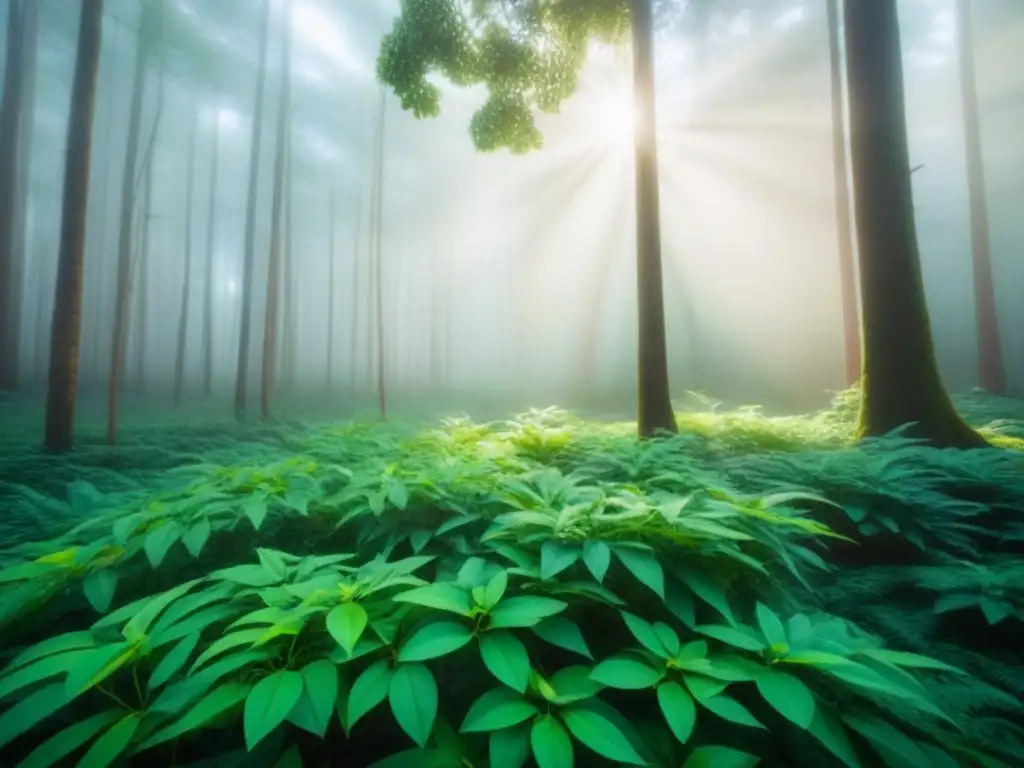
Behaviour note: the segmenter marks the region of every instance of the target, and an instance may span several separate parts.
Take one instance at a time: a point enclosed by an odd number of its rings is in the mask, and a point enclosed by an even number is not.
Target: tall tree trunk
[[[386,92],[381,88],[378,109],[378,137],[376,163],[374,171],[375,183],[373,206],[372,270],[375,306],[377,383],[379,412],[382,418],[386,418],[387,410],[385,329],[384,324],[382,250],[384,157],[385,151],[385,140]]]
[[[1006,395],[1006,373],[999,326],[991,260],[990,236],[974,57],[973,28],[970,6],[966,0],[957,0],[959,66],[969,198],[973,275],[980,386],[992,393]]]
[[[325,387],[330,388],[333,382],[333,378],[335,315],[336,261],[335,216],[335,191],[332,186],[329,193],[329,211],[328,222],[329,240],[327,289],[328,287],[328,313],[326,335],[326,364]]]
[[[238,353],[234,400],[234,410],[236,418],[240,419],[244,417],[247,404],[251,326],[251,314],[255,249],[256,212],[263,116],[271,9],[271,0],[263,0],[256,92],[252,120],[252,135],[250,153],[249,178],[246,213],[243,271]]]
[[[851,123],[851,151],[861,291],[861,308],[864,358],[862,375],[863,391],[858,431],[861,436],[879,436],[912,422],[907,434],[943,447],[981,447],[987,443],[961,420],[942,384],[934,352],[916,237],[909,165],[900,40],[896,0],[845,3],[845,35]]]
[[[359,313],[360,301],[361,266],[362,208],[362,198],[360,193],[356,201],[354,239],[353,246],[349,336],[350,342],[349,381],[353,390],[357,389],[357,361]]]
[[[295,255],[293,239],[293,202],[294,177],[292,148],[293,144],[293,133],[291,127],[291,115],[289,114],[286,155],[284,214],[284,301],[283,324],[285,341],[283,359],[283,366],[287,387],[293,391],[296,383],[297,337],[297,327],[295,286]]]
[[[284,0],[281,58],[282,82],[279,98],[276,131],[276,145],[272,196],[271,235],[264,321],[261,387],[261,414],[264,419],[269,418],[270,400],[274,384],[274,374],[277,367],[277,336],[279,324],[279,303],[281,292],[281,230],[285,159],[287,150],[287,132],[291,93],[291,0]]]
[[[103,0],[83,0],[78,34],[77,53],[67,135],[58,274],[52,323],[44,444],[48,451],[63,452],[71,449],[76,399],[83,284],[85,238],[88,203],[93,116],[101,47]]]
[[[839,0],[826,0],[830,55],[830,86],[834,197],[838,242],[838,251],[844,347],[844,386],[852,386],[859,380],[861,372],[861,350],[860,327],[857,306],[857,292],[850,209],[846,139],[843,110],[842,53],[840,43],[839,16]]]
[[[147,39],[152,22],[152,4],[142,4],[136,45],[126,150],[122,173],[118,251],[118,270],[108,384],[107,442],[112,445],[116,442],[120,378],[123,368],[128,327],[133,243],[133,216],[137,184],[136,174],[141,127],[141,118],[148,61]]]
[[[193,207],[195,186],[196,140],[200,112],[198,104],[193,104],[194,111],[191,131],[189,136],[188,147],[189,158],[186,175],[184,251],[184,270],[178,327],[175,363],[173,397],[175,404],[180,404],[183,394],[187,336],[191,289],[192,263]]]
[[[631,11],[633,36],[634,88],[636,103],[635,157],[637,229],[638,333],[638,431],[641,437],[649,437],[660,431],[677,432],[677,426],[672,408],[669,383],[662,275],[659,195],[653,53],[653,24],[651,0],[632,0]]]
[[[135,284],[136,313],[131,328],[135,343],[134,361],[135,365],[134,380],[134,389],[141,394],[145,388],[146,346],[148,331],[150,282],[149,278],[151,231],[153,219],[154,164],[152,153],[145,161],[143,200],[139,224],[140,243],[136,252],[131,283]],[[158,108],[162,99],[158,95]],[[157,129],[154,123],[154,135]]]
[[[2,99],[0,103],[0,391],[14,389],[17,385],[17,366],[19,354],[15,315],[19,308],[19,286],[15,279],[18,274],[16,263],[18,256],[15,252],[18,176],[18,164],[25,80],[23,67],[25,58],[27,2],[23,0],[8,0],[6,52]]]
[[[214,274],[216,231],[216,207],[219,173],[219,152],[220,120],[218,112],[214,118],[211,153],[211,161],[205,252],[204,304],[203,313],[203,387],[204,395],[209,396],[212,390],[213,351]]]

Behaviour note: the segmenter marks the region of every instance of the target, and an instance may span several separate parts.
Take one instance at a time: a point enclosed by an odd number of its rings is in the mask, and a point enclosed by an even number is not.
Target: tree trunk
[[[973,27],[970,8],[966,0],[957,0],[959,66],[969,200],[972,252],[972,261],[978,349],[979,385],[993,394],[1006,395],[1006,374],[999,327],[991,261],[990,237],[974,58]]]
[[[279,302],[281,291],[281,240],[282,208],[288,120],[291,88],[291,24],[291,0],[285,0],[283,11],[281,88],[278,105],[275,158],[272,197],[271,236],[265,306],[261,386],[261,416],[265,419],[269,418],[269,405],[274,383],[274,376],[277,365],[277,338],[279,319]]]
[[[355,212],[355,225],[353,246],[349,336],[350,342],[349,381],[353,392],[357,387],[357,359],[360,298],[361,268],[362,204],[361,193],[358,194]]]
[[[633,37],[634,75],[634,97],[636,101],[635,156],[637,227],[638,347],[638,432],[641,437],[650,437],[660,431],[677,432],[677,426],[671,404],[668,370],[662,277],[656,122],[653,61],[653,24],[651,0],[632,0],[631,9]]]
[[[297,337],[296,297],[295,292],[295,253],[293,245],[293,197],[294,181],[291,118],[289,113],[286,155],[284,217],[284,299],[283,324],[285,341],[282,367],[288,388],[293,391],[296,383]]]
[[[46,409],[44,446],[48,451],[63,452],[71,449],[76,398],[83,283],[84,255],[88,201],[93,116],[101,47],[103,0],[83,0],[78,34],[77,53],[68,124],[58,273],[51,333],[49,376]]]
[[[220,120],[218,112],[214,119],[211,153],[211,165],[207,219],[205,276],[204,281],[203,338],[203,387],[204,395],[209,396],[212,390],[213,351],[214,273],[216,233],[216,207],[219,173],[219,150]]]
[[[131,100],[125,158],[122,171],[119,235],[118,240],[118,267],[113,332],[108,379],[108,399],[107,442],[111,445],[115,444],[118,422],[118,405],[120,378],[123,368],[127,336],[131,282],[133,219],[136,185],[136,172],[140,139],[141,119],[148,58],[148,48],[146,40],[151,22],[152,4],[143,4],[137,35]]]
[[[371,272],[372,270],[375,306],[377,381],[379,412],[382,418],[386,418],[387,410],[385,340],[383,297],[382,247],[383,205],[383,193],[385,137],[386,93],[381,88],[378,109],[378,134],[376,162],[374,171],[375,183],[372,218],[373,222],[372,253]]]
[[[154,184],[152,145],[144,162],[142,212],[140,217],[139,230],[140,244],[136,251],[130,284],[136,285],[136,314],[130,329],[134,335],[135,345],[134,360],[135,364],[134,389],[141,394],[145,388],[146,343],[148,334],[149,300],[150,281],[149,276],[151,229],[154,216],[152,205]],[[158,104],[151,141],[155,141],[160,105],[162,101],[162,80],[158,91]]]
[[[846,139],[843,110],[843,85],[839,22],[839,0],[826,0],[830,55],[830,86],[834,197],[838,242],[838,251],[844,351],[844,382],[847,387],[857,384],[861,373],[861,351],[860,328],[857,306],[857,292],[850,209]]]
[[[328,313],[326,335],[326,365],[325,386],[329,389],[333,381],[334,340],[335,320],[335,289],[336,285],[335,266],[336,257],[335,236],[335,191],[333,186],[329,193],[329,214],[328,221],[329,239],[327,287],[328,291]]]
[[[195,187],[195,151],[200,111],[197,104],[192,106],[194,111],[191,131],[189,136],[188,149],[189,157],[186,175],[185,216],[185,226],[184,271],[178,328],[175,362],[173,397],[175,404],[180,404],[183,395],[189,309],[191,289],[192,259],[193,204]]]
[[[863,391],[858,429],[860,437],[879,436],[912,422],[906,435],[924,439],[940,447],[981,447],[987,443],[960,419],[941,381],[934,352],[916,238],[908,154],[899,26],[895,0],[845,3],[845,36],[851,124],[851,151],[861,291],[861,306],[864,359],[862,375]]]

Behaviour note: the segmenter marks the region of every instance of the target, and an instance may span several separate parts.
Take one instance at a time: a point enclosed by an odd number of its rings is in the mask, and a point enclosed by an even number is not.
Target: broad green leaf
[[[541,548],[541,578],[545,580],[550,579],[573,565],[582,556],[579,548],[567,545],[555,540],[549,540],[544,542]]]
[[[237,606],[231,604],[211,606],[203,610],[198,611],[176,624],[171,625],[159,632],[154,628],[149,644],[150,652],[170,642],[181,639],[194,632],[201,632],[214,624],[229,618],[237,613]]]
[[[400,593],[392,597],[395,602],[408,602],[469,617],[473,609],[468,591],[451,583],[439,582]]]
[[[302,696],[290,712],[287,719],[291,722],[313,734],[323,738],[329,725],[331,715],[337,702],[339,678],[337,667],[327,659],[320,659],[309,664],[300,671],[304,684]]]
[[[181,540],[186,549],[194,558],[198,558],[201,554],[211,534],[211,524],[207,518],[203,517],[193,523],[186,532],[182,534]]]
[[[266,492],[258,491],[243,501],[241,505],[242,512],[250,521],[255,529],[259,530],[266,517],[268,509],[268,497]]]
[[[731,623],[735,624],[735,618],[726,596],[724,588],[721,584],[706,573],[698,570],[684,569],[678,569],[677,573],[686,586],[698,597],[717,611]]]
[[[61,764],[62,760],[88,742],[102,730],[116,721],[125,714],[122,709],[111,709],[69,726],[52,736],[33,750],[30,754],[19,763],[19,768],[48,768]]]
[[[932,669],[963,675],[964,671],[940,661],[918,654],[879,648],[873,648],[860,651],[861,654],[881,662],[901,667]]]
[[[1010,601],[993,599],[983,595],[980,600],[980,607],[989,625],[993,625],[997,624],[1013,614],[1015,610],[1014,606]]]
[[[665,605],[674,616],[686,627],[693,629],[696,622],[694,601],[691,591],[675,579],[667,579],[666,584],[666,590]]]
[[[140,752],[189,732],[199,729],[245,700],[251,689],[250,684],[226,683],[213,690],[192,707],[178,720],[160,730],[151,736],[134,751]]]
[[[106,613],[109,609],[114,596],[117,584],[117,574],[112,570],[101,568],[90,572],[83,581],[83,591],[90,605],[99,613]]]
[[[726,720],[742,725],[763,728],[764,726],[758,721],[753,716],[744,706],[737,701],[723,694],[707,698],[698,698],[699,703],[713,713]]]
[[[801,728],[806,729],[810,727],[817,709],[814,696],[808,687],[797,676],[767,668],[756,678],[756,684],[761,695],[777,712]]]
[[[303,693],[304,683],[303,676],[297,672],[289,670],[280,670],[262,679],[253,687],[246,700],[243,719],[244,735],[247,749],[251,750],[284,721]]]
[[[484,595],[486,605],[484,607],[491,610],[503,598],[507,588],[508,580],[508,574],[506,570],[502,569],[491,578],[485,588]]]
[[[672,628],[663,622],[655,622],[652,626],[655,636],[670,657],[674,657],[680,652],[681,644],[678,636]]]
[[[779,618],[772,610],[762,603],[758,602],[755,609],[759,628],[765,639],[768,646],[777,646],[788,645],[788,640],[784,626],[782,622]]]
[[[648,550],[638,549],[619,544],[614,547],[615,554],[623,564],[637,579],[664,600],[665,594],[665,583],[664,573],[661,565],[654,554]]]
[[[273,766],[273,768],[304,768],[300,750],[296,745],[292,745],[279,759]]]
[[[446,655],[463,647],[472,639],[473,633],[466,625],[450,620],[440,620],[423,626],[402,643],[398,656],[399,662],[414,662],[423,661]]]
[[[218,570],[210,574],[209,578],[217,580],[223,580],[251,587],[264,587],[279,583],[279,579],[260,565],[246,564]]]
[[[490,629],[524,627],[532,627],[541,621],[562,611],[567,607],[567,603],[552,598],[535,596],[522,596],[505,599],[497,605],[490,614],[491,620]]]
[[[76,768],[105,768],[119,758],[125,751],[135,734],[142,718],[142,713],[130,713],[125,716],[95,741],[89,749],[77,764]]]
[[[831,712],[820,707],[816,709],[814,718],[808,731],[815,738],[831,753],[840,760],[849,768],[862,768],[862,765],[850,741],[842,722]]]
[[[551,644],[579,654],[591,659],[593,658],[580,629],[578,625],[571,621],[559,616],[555,616],[544,620],[532,627],[532,631],[542,639]]]
[[[201,636],[200,632],[194,632],[184,638],[172,649],[167,653],[153,671],[148,682],[148,689],[151,693],[168,680],[182,668],[195,648]]]
[[[619,611],[631,633],[648,651],[661,658],[666,660],[671,657],[660,641],[652,625],[639,617],[626,611]]]
[[[870,743],[872,747],[884,757],[886,763],[894,768],[915,768],[919,766],[930,766],[931,763],[914,740],[892,725],[876,717],[870,716],[861,717],[843,716],[845,723]]]
[[[525,698],[509,688],[499,687],[483,694],[470,706],[460,729],[464,733],[502,730],[517,725],[537,714],[538,709]]]
[[[603,582],[610,564],[611,552],[608,544],[599,539],[589,539],[584,542],[582,556],[585,564],[590,572],[599,583]]]
[[[695,630],[702,634],[737,648],[760,653],[766,651],[767,647],[763,641],[755,636],[753,632],[744,626],[708,625],[698,625]]]
[[[551,714],[545,714],[535,719],[530,734],[531,748],[538,768],[573,768],[573,749],[571,739],[563,726]]]
[[[237,631],[223,636],[210,645],[196,660],[190,669],[190,674],[195,672],[207,662],[226,651],[241,646],[251,646],[259,640],[266,631],[262,628]]]
[[[351,656],[356,644],[364,632],[368,622],[368,616],[364,608],[356,602],[346,602],[334,607],[326,616],[326,627],[328,631],[338,644]]]
[[[380,704],[388,695],[393,672],[386,662],[382,661],[375,663],[363,671],[355,681],[349,694],[344,723],[347,730],[351,730],[360,718]]]
[[[590,677],[592,669],[579,665],[574,665],[557,670],[551,677],[549,684],[554,694],[550,699],[561,705],[592,698],[601,690],[602,685]]]
[[[124,545],[145,518],[145,514],[141,512],[127,515],[120,517],[113,522],[111,530],[115,540],[119,545]]]
[[[49,638],[27,648],[10,661],[3,670],[3,677],[8,677],[12,671],[33,661],[62,652],[91,648],[96,646],[96,640],[89,631],[74,631]]]
[[[659,705],[669,727],[674,735],[682,744],[686,744],[692,734],[696,719],[696,708],[692,698],[682,686],[672,681],[667,681],[657,686],[657,694]]]
[[[159,567],[170,548],[180,537],[182,533],[182,528],[177,522],[171,521],[149,531],[144,540],[144,549],[151,565],[154,569]]]
[[[54,683],[38,689],[16,703],[6,708],[0,716],[0,749],[19,736],[30,730],[40,722],[67,704],[70,700],[66,693],[64,683]]]
[[[595,711],[569,707],[562,714],[565,725],[576,739],[595,752],[617,763],[625,763],[635,765],[645,765],[646,761],[639,755],[626,737],[614,723]]]
[[[429,542],[432,537],[432,532],[424,529],[415,529],[409,535],[409,541],[411,549],[415,553],[419,553]]]
[[[682,768],[753,768],[760,763],[760,758],[750,754],[729,747],[719,746],[706,746],[695,749]]]
[[[387,498],[398,509],[403,510],[407,507],[409,500],[409,492],[407,487],[403,481],[397,478],[391,477],[387,485]]]
[[[665,673],[665,669],[655,669],[645,661],[637,657],[625,654],[618,654],[602,661],[594,668],[590,675],[591,679],[605,686],[622,689],[635,690],[653,687],[662,679]]]
[[[69,669],[65,682],[65,688],[70,699],[97,685],[124,666],[138,655],[139,647],[132,643],[122,642],[98,648],[87,652]]]
[[[90,658],[96,649],[87,647],[47,655],[27,664],[0,678],[0,699],[27,686],[67,672],[81,661]]]
[[[189,675],[164,687],[148,708],[151,713],[172,714],[183,711],[186,706],[203,695],[220,680],[227,675],[250,665],[267,660],[266,652],[257,651],[244,651],[226,657],[211,664],[200,671]]]
[[[489,738],[489,768],[522,768],[528,760],[530,755],[530,728],[524,725],[520,725],[492,731]]]
[[[484,634],[480,640],[480,653],[485,665],[498,680],[521,693],[525,692],[530,672],[530,661],[525,647],[521,641],[510,632],[495,631]]]
[[[724,682],[704,676],[696,675],[684,674],[684,681],[690,693],[696,700],[701,701],[715,697],[722,693],[728,686],[728,682]]]
[[[153,621],[169,606],[184,595],[194,586],[199,583],[199,579],[188,581],[166,591],[155,595],[149,598],[136,610],[131,613],[131,617],[122,629],[122,635],[130,641],[134,641],[143,639]],[[98,622],[94,627],[100,626]]]
[[[257,556],[263,568],[276,577],[277,581],[282,581],[286,578],[287,572],[287,564],[281,553],[275,550],[266,548],[257,548]]]
[[[396,720],[400,726],[420,748],[424,748],[430,736],[437,713],[438,701],[438,691],[435,679],[427,667],[419,663],[399,664],[390,680],[388,695],[391,708]]]

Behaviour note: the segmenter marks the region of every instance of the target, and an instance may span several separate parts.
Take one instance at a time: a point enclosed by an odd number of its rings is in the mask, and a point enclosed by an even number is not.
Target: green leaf
[[[262,679],[253,687],[246,700],[243,718],[244,735],[247,749],[251,750],[284,721],[303,693],[304,683],[302,675],[297,672],[289,670],[280,670]]]
[[[122,634],[126,639],[134,641],[143,639],[151,624],[162,611],[185,594],[194,586],[199,583],[199,580],[190,580],[175,587],[146,599],[145,603],[131,613],[131,617],[122,629]],[[93,626],[98,627],[99,622]]]
[[[863,768],[841,721],[832,713],[821,708],[816,708],[815,715],[808,732],[815,738],[830,752],[845,764],[849,768]]]
[[[183,711],[186,706],[206,693],[211,687],[228,674],[260,662],[266,661],[267,656],[264,652],[244,651],[226,657],[211,664],[197,673],[193,673],[164,687],[148,708],[150,712],[164,714],[173,714]]]
[[[696,570],[678,569],[678,575],[689,589],[698,597],[717,611],[732,624],[736,622],[722,585],[706,573]]]
[[[38,689],[15,704],[6,708],[0,716],[0,749],[70,702],[63,683],[54,683]]]
[[[653,591],[664,600],[665,594],[665,579],[662,567],[653,553],[647,550],[631,548],[620,544],[614,547],[615,553],[624,566],[642,583]]]
[[[133,643],[123,642],[104,646],[87,652],[69,669],[65,682],[65,688],[70,699],[97,685],[137,656],[139,649]]]
[[[480,652],[485,665],[497,679],[520,693],[525,692],[530,672],[530,661],[525,647],[522,642],[511,633],[498,631],[484,634],[480,641]]]
[[[168,680],[182,668],[195,648],[201,636],[201,632],[194,632],[185,637],[172,649],[167,653],[153,671],[148,682],[148,689],[151,693]]]
[[[503,687],[499,687],[483,694],[471,705],[460,729],[462,733],[493,731],[504,729],[517,725],[538,713],[537,707],[511,689]]]
[[[379,661],[364,670],[354,683],[351,689],[347,704],[345,722],[346,729],[350,730],[363,716],[382,702],[388,695],[393,671],[385,661]]]
[[[756,678],[756,684],[761,695],[777,712],[801,728],[806,729],[810,727],[817,709],[813,694],[803,681],[793,675],[767,668]]]
[[[328,614],[326,618],[326,629],[349,656],[365,630],[368,622],[368,615],[362,606],[354,602],[346,602],[334,607]]]
[[[49,638],[27,648],[10,661],[3,670],[3,679],[9,678],[12,671],[39,659],[64,652],[92,648],[96,646],[96,640],[89,631],[74,631]]]
[[[31,684],[39,682],[64,673],[84,659],[89,659],[96,649],[86,647],[46,656],[11,672],[0,679],[0,699]]]
[[[593,658],[580,629],[578,625],[571,621],[559,616],[555,616],[544,620],[532,627],[532,631],[545,641],[556,646],[582,655],[589,659]]]
[[[860,651],[861,655],[867,656],[878,661],[900,667],[931,669],[962,675],[966,674],[964,671],[940,661],[918,654],[880,648],[871,648]]]
[[[287,719],[299,727],[313,734],[323,738],[329,725],[331,714],[334,710],[337,699],[339,678],[337,667],[327,659],[320,659],[309,664],[300,671],[304,685],[302,695],[299,700],[289,713]]]
[[[760,653],[766,651],[767,647],[763,641],[755,636],[753,632],[744,626],[731,627],[724,625],[698,625],[695,630],[702,634],[732,646],[745,650]]]
[[[655,636],[667,653],[669,657],[674,657],[680,652],[681,644],[678,636],[672,628],[666,624],[661,622],[655,622],[652,626]]]
[[[115,761],[125,751],[135,734],[142,718],[142,713],[131,713],[125,716],[94,742],[90,748],[77,764],[77,768],[105,768]]]
[[[393,596],[392,600],[399,602],[406,602],[458,614],[467,617],[472,614],[473,607],[468,592],[452,583],[439,582],[410,590]]]
[[[601,690],[602,685],[590,677],[591,669],[581,665],[575,665],[561,668],[553,674],[548,685],[554,694],[549,698],[557,704],[564,705],[594,697]],[[541,690],[542,695],[548,696]]]
[[[179,539],[182,533],[181,526],[176,522],[172,521],[151,530],[146,536],[144,543],[144,549],[153,569],[159,567],[173,543]]]
[[[398,656],[399,662],[414,662],[423,661],[443,656],[453,652],[466,645],[473,638],[473,633],[466,625],[450,620],[442,620],[425,625],[410,636],[401,646]]]
[[[565,725],[575,738],[595,752],[615,762],[636,765],[646,765],[646,761],[638,754],[626,737],[612,721],[595,711],[584,709],[568,708],[562,712]]]
[[[508,574],[506,570],[502,569],[496,573],[489,581],[485,588],[484,595],[485,603],[484,607],[489,610],[499,603],[505,594],[508,582]]]
[[[247,498],[242,502],[241,507],[242,511],[252,524],[255,530],[259,530],[266,517],[268,509],[268,497],[266,492],[258,491]]]
[[[590,674],[590,679],[609,687],[630,690],[636,690],[653,687],[664,677],[664,669],[656,669],[641,659],[625,654],[618,654],[599,663]]]
[[[203,517],[192,524],[186,532],[182,535],[181,540],[186,549],[194,558],[198,558],[201,554],[211,534],[211,524],[207,518]]]
[[[648,651],[661,658],[666,660],[671,657],[660,641],[651,624],[627,611],[619,611],[631,633]]]
[[[203,651],[190,668],[190,675],[210,660],[224,652],[242,645],[252,645],[258,641],[267,630],[261,628],[242,630],[222,636]]]
[[[387,484],[387,498],[398,509],[403,510],[407,507],[409,500],[409,495],[408,488],[402,480],[392,477]]]
[[[696,719],[696,707],[689,693],[679,684],[671,681],[667,681],[657,686],[657,694],[659,705],[669,727],[680,743],[686,744],[692,734]]]
[[[890,724],[876,717],[870,716],[863,717],[845,716],[843,718],[847,725],[870,743],[872,747],[885,758],[885,762],[894,768],[913,768],[932,765],[915,741]]]
[[[528,760],[530,755],[530,729],[525,726],[516,726],[492,731],[489,740],[489,768],[522,768]]]
[[[550,579],[573,565],[580,557],[581,553],[579,548],[566,545],[553,539],[544,542],[541,548],[541,578],[545,580]]]
[[[430,736],[437,713],[438,701],[438,691],[435,679],[429,669],[421,663],[399,664],[391,678],[388,695],[391,708],[396,720],[400,726],[420,748],[424,748]]]
[[[779,618],[772,610],[762,603],[758,602],[755,609],[758,625],[766,641],[769,646],[775,646],[788,645],[788,638],[783,623]]]
[[[280,579],[260,565],[246,564],[218,570],[210,574],[211,579],[228,581],[250,587],[265,587],[279,583]]]
[[[998,600],[983,596],[980,601],[981,610],[989,625],[993,625],[997,624],[1013,614],[1015,610],[1013,604],[1008,601],[1002,600]]]
[[[695,749],[682,768],[753,768],[760,763],[760,758],[728,747],[720,746],[706,746]]]
[[[707,698],[698,698],[699,703],[713,713],[726,720],[742,725],[763,728],[764,726],[758,721],[753,716],[744,706],[737,701],[723,694]]]
[[[191,731],[197,730],[223,714],[242,702],[251,690],[251,685],[236,683],[226,683],[213,690],[192,707],[178,720],[149,737],[135,752],[140,752]]]
[[[602,584],[610,564],[611,552],[608,544],[599,539],[589,539],[584,542],[582,554],[584,563],[598,582]]]
[[[530,734],[530,740],[533,753],[538,768],[573,768],[573,751],[571,739],[563,726],[550,713],[539,717],[534,721]]]
[[[257,548],[257,555],[261,565],[279,581],[283,581],[287,574],[287,565],[284,558],[281,553],[275,550],[266,548]]]
[[[19,763],[19,768],[50,768],[61,763],[63,759],[86,743],[102,730],[123,716],[123,710],[111,709],[69,726],[52,736],[36,748]]]
[[[507,599],[498,604],[491,613],[490,629],[500,628],[531,627],[543,620],[562,611],[567,607],[567,603],[552,598],[535,596],[521,596]]]
[[[117,584],[117,572],[102,568],[90,572],[83,581],[83,591],[90,605],[99,613],[106,613],[109,609],[114,596]]]

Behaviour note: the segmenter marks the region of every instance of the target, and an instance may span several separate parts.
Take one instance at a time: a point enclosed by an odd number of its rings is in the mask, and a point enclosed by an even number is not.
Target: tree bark
[[[51,333],[49,376],[46,409],[44,446],[48,451],[65,452],[72,446],[80,341],[85,241],[87,216],[93,119],[102,37],[103,0],[83,0],[78,34],[77,53],[67,135],[58,274]]]
[[[860,327],[857,305],[857,292],[847,170],[848,166],[843,107],[844,100],[839,21],[839,0],[826,0],[830,58],[830,88],[834,197],[838,242],[838,252],[844,352],[844,382],[847,387],[852,386],[859,381],[861,372],[861,350]]]
[[[911,423],[905,434],[929,441],[939,447],[981,447],[988,444],[961,420],[941,382],[933,346],[916,238],[910,177],[899,27],[895,0],[845,3],[845,35],[851,123],[851,151],[861,290],[861,308],[864,357],[862,374],[863,390],[858,429],[860,437],[879,436]]]
[[[146,344],[148,332],[150,282],[149,277],[151,230],[154,215],[153,211],[154,171],[153,152],[162,102],[162,75],[158,88],[157,109],[147,155],[144,160],[142,213],[140,217],[139,246],[135,255],[132,278],[129,283],[135,285],[136,313],[134,320],[130,325],[130,332],[134,334],[135,346],[134,360],[135,364],[134,389],[141,394],[145,390]]]
[[[209,396],[212,390],[213,351],[214,275],[216,232],[216,202],[218,194],[220,118],[218,111],[214,117],[211,153],[211,165],[207,216],[205,277],[204,283],[203,336],[203,387],[204,395]]]
[[[180,404],[184,389],[184,376],[187,342],[188,319],[190,306],[192,266],[193,207],[195,185],[196,138],[200,113],[198,105],[193,105],[194,114],[188,144],[189,159],[186,173],[184,270],[177,336],[177,343],[175,361],[173,398],[175,404]]]
[[[973,275],[978,351],[979,385],[993,394],[1005,395],[1007,390],[1006,374],[999,326],[991,260],[990,235],[974,56],[973,29],[970,7],[966,0],[957,0],[957,32],[961,94],[969,200]]]
[[[234,412],[237,419],[244,417],[247,406],[251,326],[257,197],[266,77],[271,8],[271,0],[264,0],[261,19],[259,60],[254,107],[252,115],[252,137],[250,150],[249,179],[247,199],[241,304],[240,313],[239,342],[234,399]]]
[[[650,437],[662,431],[676,433],[678,429],[672,408],[669,382],[662,278],[656,118],[654,85],[652,0],[632,0],[631,12],[634,66],[634,97],[636,102],[635,156],[637,228],[638,346],[638,430],[640,437]]]
[[[281,291],[281,234],[284,173],[287,144],[287,132],[291,93],[291,0],[285,0],[283,9],[284,19],[282,34],[282,83],[278,106],[272,202],[271,235],[264,321],[261,388],[261,417],[267,419],[270,414],[270,399],[274,384],[274,376],[277,365],[277,336],[279,324],[279,303]]]

